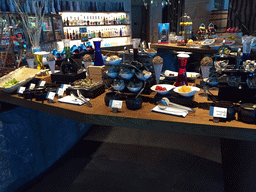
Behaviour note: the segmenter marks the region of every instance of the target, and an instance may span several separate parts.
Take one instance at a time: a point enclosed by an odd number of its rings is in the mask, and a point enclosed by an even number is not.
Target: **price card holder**
[[[46,98],[47,99],[49,103],[54,103],[54,98],[56,93],[54,92],[48,92]]]
[[[46,81],[40,81],[38,85],[40,87],[44,87],[46,83]]]
[[[213,122],[215,123],[219,123],[221,117],[222,118],[224,119],[227,118],[227,108],[217,107],[213,107],[212,105],[210,108],[209,115],[212,116],[213,116]]]
[[[108,106],[112,108],[112,112],[115,113],[117,113],[119,108],[120,110],[122,107],[122,101],[118,100],[110,100],[109,104],[110,105]]]
[[[26,89],[26,87],[19,87],[17,91],[18,95],[21,96],[22,96],[23,93]]]
[[[56,92],[56,94],[59,96],[57,97],[62,97],[64,94],[64,89],[62,88],[58,88]]]
[[[34,89],[36,85],[37,84],[31,83],[29,86],[29,90],[34,90]]]

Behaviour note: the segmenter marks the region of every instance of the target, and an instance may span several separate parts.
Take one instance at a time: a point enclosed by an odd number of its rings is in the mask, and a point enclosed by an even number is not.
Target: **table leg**
[[[256,141],[247,141],[228,139],[221,139],[220,142],[221,146],[222,162],[223,170],[224,186],[225,192],[251,192],[256,190]]]

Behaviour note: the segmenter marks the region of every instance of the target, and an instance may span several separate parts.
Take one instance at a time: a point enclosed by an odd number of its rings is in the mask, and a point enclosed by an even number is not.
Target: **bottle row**
[[[129,36],[129,29],[126,27],[122,27],[118,28],[114,28],[108,29],[110,28],[105,28],[98,30],[88,30],[87,32],[83,32],[83,31],[77,29],[73,29],[73,30],[70,28],[64,31],[64,35],[65,39],[77,40],[88,41],[88,39],[94,38],[98,38],[100,37],[104,38],[117,37]]]
[[[127,16],[125,14],[123,15],[116,15],[103,16],[97,15],[85,16],[81,16],[81,15],[76,17],[68,16],[70,17],[63,18],[63,25],[66,26],[80,26],[99,25],[124,25],[129,23]]]

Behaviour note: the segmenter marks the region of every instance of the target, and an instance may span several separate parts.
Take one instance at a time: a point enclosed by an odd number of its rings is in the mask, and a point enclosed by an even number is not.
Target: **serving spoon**
[[[174,108],[187,111],[195,112],[195,109],[181,105],[174,103],[170,102],[168,98],[164,97],[163,96],[162,100],[161,100],[157,102],[158,106],[160,109],[164,110],[169,107],[172,108]]]

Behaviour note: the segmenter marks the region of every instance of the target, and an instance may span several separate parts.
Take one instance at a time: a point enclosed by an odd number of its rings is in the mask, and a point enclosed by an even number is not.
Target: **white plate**
[[[178,76],[178,72],[167,70],[165,70],[164,75],[166,78],[176,78]],[[173,74],[173,76],[169,76],[169,74]]]
[[[208,46],[214,43],[216,41],[213,39],[207,39],[200,44],[203,46]]]
[[[185,97],[189,97],[193,96],[198,92],[200,91],[200,88],[192,86],[187,86],[190,87],[191,87],[191,91],[189,92],[187,92],[185,93],[177,91],[183,86],[180,86],[175,88],[174,89],[173,91]]]
[[[174,85],[164,84],[158,84],[153,86],[152,85],[151,90],[156,92],[162,95],[165,95],[169,93],[175,86]],[[155,90],[157,86],[159,86],[163,87],[167,89],[167,91],[159,91]]]
[[[200,73],[194,72],[187,72],[186,75],[187,75],[187,79],[189,79],[193,80],[199,77],[200,77]]]

